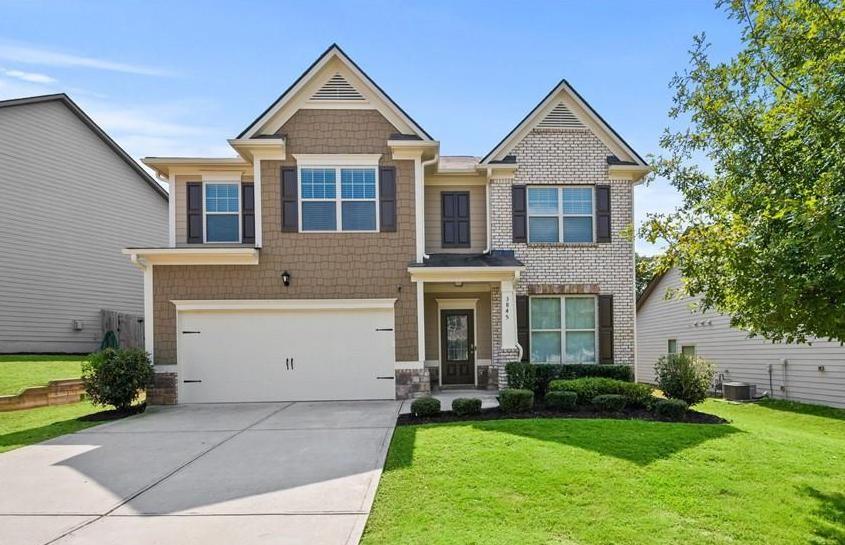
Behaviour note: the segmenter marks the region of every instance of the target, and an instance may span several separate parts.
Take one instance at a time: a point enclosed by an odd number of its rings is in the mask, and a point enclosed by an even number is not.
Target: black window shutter
[[[389,167],[381,167],[379,171],[379,206],[380,228],[381,232],[397,232],[396,205],[396,172],[395,167]]]
[[[530,362],[530,341],[529,318],[529,297],[517,295],[516,298],[517,336],[517,341],[523,350],[521,362]]]
[[[613,295],[598,295],[599,351],[599,357],[598,362],[601,364],[612,364],[614,360],[613,357]]]
[[[296,167],[282,167],[280,176],[281,186],[281,209],[282,215],[281,230],[285,232],[298,232],[298,188]]]
[[[203,243],[203,207],[202,182],[189,182],[186,184],[187,218],[187,243]]]
[[[243,183],[242,186],[242,243],[255,243],[255,204],[254,183]]]
[[[512,188],[512,220],[513,242],[527,242],[527,217],[526,194],[526,185],[514,185]]]
[[[597,242],[602,243],[607,243],[611,242],[611,210],[610,185],[599,185],[595,187],[596,195],[596,210]]]
[[[446,248],[470,247],[470,231],[469,192],[441,192],[441,222],[442,244]]]

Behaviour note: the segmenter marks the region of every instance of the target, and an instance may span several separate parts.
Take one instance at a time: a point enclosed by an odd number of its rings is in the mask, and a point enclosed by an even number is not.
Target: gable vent
[[[583,128],[584,126],[570,109],[569,110],[561,101],[538,125],[539,128]]]
[[[364,97],[339,73],[336,73],[317,91],[311,97],[311,101],[363,101]]]

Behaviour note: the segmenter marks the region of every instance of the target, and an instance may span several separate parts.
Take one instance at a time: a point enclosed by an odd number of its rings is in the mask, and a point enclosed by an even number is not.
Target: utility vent
[[[364,97],[339,73],[336,73],[317,91],[311,97],[311,101],[363,101]]]
[[[572,112],[561,102],[539,123],[538,128],[583,128],[584,126]]]

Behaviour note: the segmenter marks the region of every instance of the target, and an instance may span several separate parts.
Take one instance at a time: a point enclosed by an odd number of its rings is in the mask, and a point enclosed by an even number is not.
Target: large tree
[[[662,267],[677,266],[686,278],[685,292],[701,296],[702,305],[732,316],[732,324],[773,340],[804,341],[811,336],[845,341],[845,5],[840,1],[808,0],[723,0],[716,4],[741,26],[742,50],[725,62],[714,62],[709,56],[705,36],[696,36],[690,54],[691,66],[671,81],[676,93],[670,115],[682,129],[667,129],[660,143],[667,153],[655,161],[655,175],[666,177],[683,194],[683,206],[675,213],[650,216],[641,233],[650,241],[667,239],[669,248],[661,261]]]

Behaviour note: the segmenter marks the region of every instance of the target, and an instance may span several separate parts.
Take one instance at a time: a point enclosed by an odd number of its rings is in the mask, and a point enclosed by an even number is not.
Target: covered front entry
[[[473,385],[475,381],[475,355],[477,348],[475,342],[475,322],[474,309],[448,309],[440,311],[440,351],[442,375],[442,385]]]
[[[394,299],[384,300],[246,301],[197,301],[177,302],[179,403],[391,399],[395,397]]]

